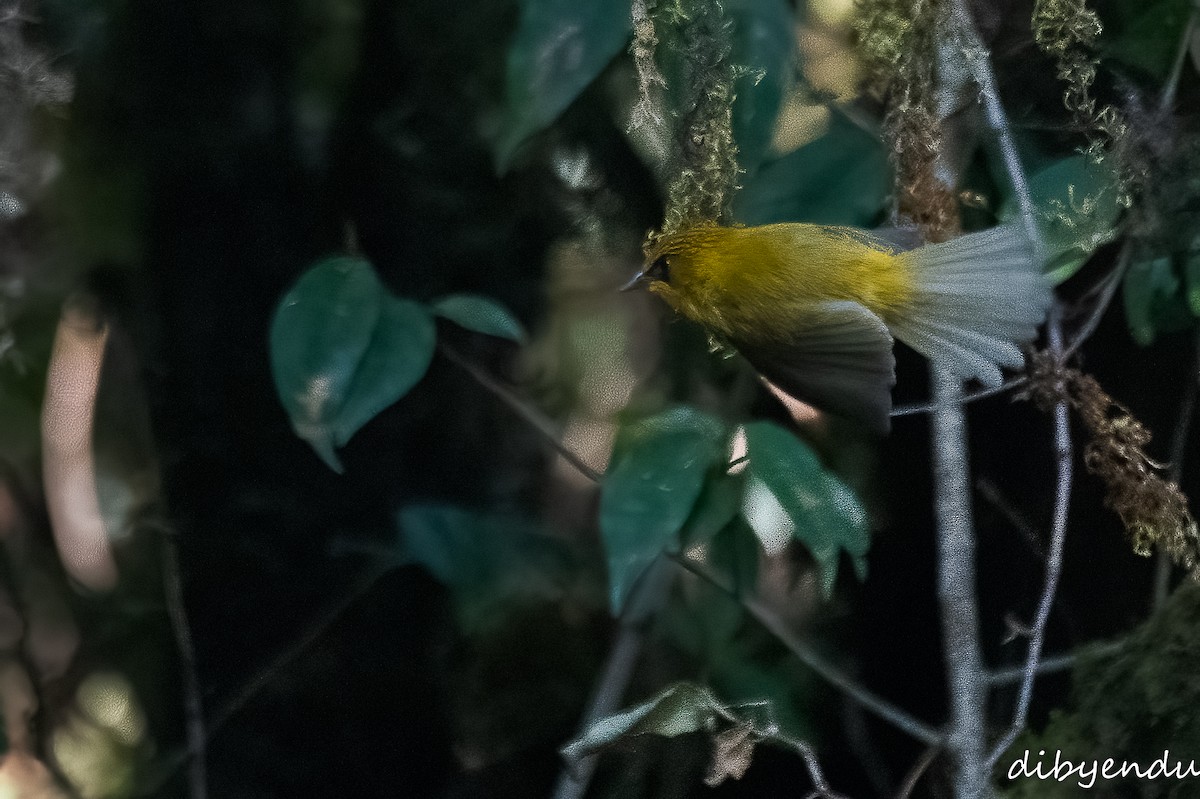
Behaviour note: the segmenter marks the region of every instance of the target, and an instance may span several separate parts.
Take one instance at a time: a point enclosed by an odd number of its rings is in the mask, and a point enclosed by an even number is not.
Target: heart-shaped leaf
[[[431,361],[435,345],[436,329],[428,310],[421,303],[388,295],[382,298],[380,312],[371,341],[358,365],[351,385],[333,423],[334,445],[343,447],[359,429],[383,410],[404,396],[425,374]]]
[[[424,374],[432,356],[435,331],[429,312],[417,303],[390,296],[369,263],[356,257],[335,257],[318,262],[286,293],[277,308],[270,330],[270,356],[277,392],[298,436],[309,443],[326,464],[339,473],[343,469],[334,449],[346,443],[374,415],[403,396]]]

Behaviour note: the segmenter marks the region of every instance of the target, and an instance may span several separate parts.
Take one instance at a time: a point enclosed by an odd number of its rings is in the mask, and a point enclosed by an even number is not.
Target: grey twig
[[[646,624],[667,600],[674,573],[660,558],[644,574],[634,587],[620,620],[619,631],[580,723],[581,734],[601,719],[618,711],[632,676],[644,642]],[[597,764],[599,753],[592,753],[571,764],[564,766],[554,793],[554,799],[583,799]]]
[[[1064,360],[1072,355],[1093,335],[1116,293],[1132,256],[1132,244],[1128,238],[1118,254],[1116,263],[1111,272],[1104,280],[1100,289],[1100,296],[1085,322],[1079,328],[1068,344],[1064,347],[1062,355]]]
[[[806,741],[775,735],[776,739],[783,741],[794,747],[801,756],[804,761],[814,786],[813,790],[807,796],[822,799],[846,799],[841,795],[832,790],[825,776],[812,746]]]
[[[876,695],[857,683],[828,661],[794,633],[772,608],[755,598],[745,596],[724,584],[700,565],[685,557],[673,555],[672,560],[682,568],[708,583],[736,601],[796,657],[826,682],[842,691],[847,697],[865,709],[917,740],[928,745],[940,743],[944,738],[937,729],[918,719],[889,701]]]
[[[1044,559],[1046,555],[1045,548],[1032,524],[1002,493],[996,484],[987,478],[981,478],[976,481],[976,487],[982,497],[998,510],[1015,529],[1022,534],[1030,548],[1038,558]]]
[[[1069,421],[1069,409],[1065,399],[1060,399],[1054,407],[1054,450],[1057,476],[1053,516],[1043,589],[1032,628],[1027,656],[1016,707],[1010,727],[993,749],[988,760],[989,768],[995,764],[1024,728],[1044,643],[1046,627],[1061,575],[1073,474],[1073,452]],[[1050,348],[1061,366],[1063,346],[1059,313],[1056,305],[1052,310],[1048,326]]]
[[[207,725],[200,728],[204,737],[203,744],[212,739],[219,730],[294,661],[325,635],[348,610],[374,587],[378,579],[394,567],[390,564],[376,567],[354,584],[351,589],[320,616],[312,622],[304,633],[245,682],[210,715]],[[194,728],[190,728],[188,750],[165,762],[154,776],[148,779],[146,785],[140,787],[139,796],[157,796],[160,788],[185,764],[194,769],[195,753],[204,751],[204,746],[197,748],[191,738]]]
[[[440,341],[437,348],[447,359],[468,373],[474,380],[500,400],[537,431],[550,446],[554,449],[572,466],[591,481],[599,483],[603,476],[587,464],[578,455],[563,444],[559,435],[549,420],[540,412],[532,407],[485,371],[461,356],[457,351]]]
[[[160,539],[165,602],[180,662],[184,700],[188,766],[188,791],[191,799],[207,799],[206,753],[209,733],[205,725],[202,695],[198,679],[194,644],[186,611],[179,560],[179,554],[173,531],[166,531]]]
[[[1194,339],[1194,363],[1191,379],[1188,381],[1172,441],[1168,479],[1178,485],[1182,477],[1183,463],[1200,384],[1200,332]],[[1165,550],[1160,549],[1157,556],[1156,570],[1154,583],[1153,606],[1156,610],[1161,606],[1169,594],[1172,563],[1170,556]]]
[[[895,799],[908,799],[920,779],[942,751],[942,746],[934,745],[927,748],[921,756],[914,764],[906,776],[903,784]]]
[[[1072,669],[1079,660],[1079,653],[1070,653],[1052,657],[1043,657],[1040,661],[1035,672],[1035,676],[1041,676],[1060,672]],[[993,670],[989,676],[989,684],[994,687],[1010,684],[1023,681],[1028,673],[1026,665]],[[1089,654],[1097,656],[1104,656],[1120,650],[1125,644],[1121,641],[1117,641],[1093,646],[1089,650]]]

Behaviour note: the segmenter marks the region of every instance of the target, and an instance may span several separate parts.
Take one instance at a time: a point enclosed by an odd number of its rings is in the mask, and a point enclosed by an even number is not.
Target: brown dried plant
[[[1200,537],[1186,497],[1177,484],[1164,476],[1166,465],[1156,462],[1144,450],[1151,439],[1151,432],[1122,404],[1107,394],[1094,378],[1075,369],[1062,367],[1051,352],[1040,352],[1031,358],[1029,396],[1046,411],[1063,398],[1075,409],[1091,437],[1083,452],[1086,469],[1101,478],[1106,487],[1105,504],[1121,517],[1135,554],[1149,557],[1155,545],[1167,552],[1176,564],[1187,571],[1192,579],[1200,581]]]

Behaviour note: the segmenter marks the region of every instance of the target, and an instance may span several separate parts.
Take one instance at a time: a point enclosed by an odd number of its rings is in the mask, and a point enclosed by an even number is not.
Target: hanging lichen
[[[673,0],[654,9],[654,19],[669,31],[676,67],[671,76],[676,137],[675,158],[667,191],[666,213],[662,233],[671,233],[698,222],[726,219],[739,172],[732,122],[732,107],[737,70],[731,61],[731,24],[725,15],[721,4],[710,0]],[[643,26],[640,36],[641,45],[635,44],[635,63],[647,57],[638,53],[649,44],[654,31]]]
[[[1028,392],[1044,410],[1064,398],[1078,413],[1091,436],[1083,452],[1087,470],[1100,477],[1106,488],[1105,502],[1122,520],[1136,554],[1147,557],[1157,545],[1194,579],[1200,579],[1200,536],[1184,495],[1177,484],[1163,477],[1164,466],[1149,458],[1144,449],[1151,439],[1151,433],[1128,409],[1105,392],[1094,378],[1075,369],[1059,368],[1053,354],[1042,352],[1033,357],[1030,369],[1031,387]]]
[[[927,240],[942,240],[954,234],[958,227],[958,210],[953,190],[938,177],[937,164],[942,148],[940,124],[937,112],[936,77],[938,24],[944,10],[936,0],[868,0],[860,3],[855,24],[858,45],[869,71],[868,87],[886,99],[888,109],[884,119],[883,134],[895,171],[897,213],[920,225]]]
[[[1100,61],[1091,54],[1102,31],[1102,25],[1096,13],[1086,7],[1085,0],[1036,0],[1031,22],[1035,41],[1040,49],[1055,60],[1058,79],[1065,83],[1063,98],[1064,106],[1072,115],[1074,124],[1087,134],[1089,142],[1087,154],[1099,163],[1123,144],[1128,126],[1121,112],[1109,104],[1097,109],[1091,89],[1096,77],[1096,67]],[[1120,176],[1122,204],[1127,207],[1131,202],[1130,193],[1133,188],[1128,166],[1122,166],[1117,170]]]

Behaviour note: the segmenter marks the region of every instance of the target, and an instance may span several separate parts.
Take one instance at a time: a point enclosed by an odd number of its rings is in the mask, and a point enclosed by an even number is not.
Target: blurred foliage
[[[599,597],[594,574],[589,571],[585,554],[564,540],[549,535],[537,522],[448,506],[423,505],[407,507],[398,513],[398,564],[418,564],[451,590],[463,629],[470,634],[493,632],[524,606],[532,604],[573,604],[585,608],[597,605]]]
[[[521,0],[519,25],[509,47],[506,71],[506,101],[503,125],[496,143],[497,165],[501,172],[506,171],[516,150],[528,137],[549,125],[583,92],[619,52],[628,39],[631,25],[628,6],[607,0]]]
[[[1100,54],[1116,63],[1112,67],[1123,72],[1123,67],[1130,67],[1152,80],[1161,81],[1167,78],[1177,56],[1180,42],[1193,6],[1188,0],[1155,0],[1143,3],[1113,2],[1098,3],[1098,8],[1104,28],[1100,42]]]
[[[683,323],[662,327],[657,310],[610,289],[635,268],[642,237],[687,203],[746,225],[793,221],[873,227],[894,222],[890,158],[898,147],[917,147],[932,165],[931,115],[891,130],[881,103],[928,103],[934,4],[863,0],[857,52],[845,6],[781,0],[659,0],[645,4],[649,26],[626,53],[635,29],[629,4],[604,0],[384,4],[367,0],[178,4],[44,1],[48,37],[76,71],[82,93],[66,117],[36,117],[37,140],[58,152],[45,174],[49,191],[17,238],[22,293],[6,298],[0,332],[14,331],[17,349],[0,355],[0,443],[4,460],[37,474],[38,415],[58,302],[81,282],[79,272],[117,275],[138,287],[110,303],[138,330],[169,494],[158,498],[177,517],[187,551],[203,678],[221,681],[214,692],[303,632],[279,619],[306,618],[353,559],[329,559],[331,539],[386,565],[420,568],[444,590],[453,619],[436,615],[440,594],[412,587],[417,568],[394,569],[404,587],[381,615],[352,620],[340,643],[354,654],[314,650],[231,735],[212,795],[245,779],[244,795],[373,795],[396,751],[443,754],[444,794],[530,796],[560,765],[552,752],[574,727],[615,617],[653,564],[681,558],[713,579],[683,574],[658,617],[635,696],[654,698],[600,722],[575,744],[574,754],[642,734],[712,733],[714,750],[731,754],[715,775],[739,774],[767,730],[792,738],[838,737],[819,715],[829,692],[746,612],[737,599],[770,592],[795,626],[827,644],[827,631],[813,624],[860,590],[836,579],[843,555],[862,581],[872,541],[864,505],[883,508],[878,526],[899,525],[886,496],[857,496],[835,472],[863,470],[875,453],[842,428],[773,423],[786,418],[743,367],[705,349],[704,335]],[[1054,282],[1100,280],[1111,266],[1103,246],[1122,237],[1130,246],[1122,298],[1132,336],[1140,344],[1195,325],[1200,315],[1199,162],[1190,105],[1177,116],[1151,110],[1171,75],[1191,5],[1183,0],[1106,0],[1095,5],[1101,31],[1084,5],[1067,1],[1016,4],[998,67],[1018,77],[1036,37],[1054,63],[1036,62],[1058,95],[1083,86],[1051,114],[1009,96]],[[1074,706],[1016,745],[1149,757],[1197,743],[1190,660],[1197,592],[1188,587],[1111,658],[1085,661],[1075,674]],[[98,718],[68,682],[52,685],[58,735],[79,769],[107,782],[97,795],[129,795],[151,751],[167,758],[181,720],[164,709],[163,659],[129,647],[124,721]],[[448,343],[589,451],[600,485],[566,471],[492,396],[436,355]],[[834,100],[802,72],[820,56],[854,75],[865,51],[875,82],[859,97]],[[94,650],[145,630],[94,598],[79,599]],[[1080,130],[1078,112],[1113,107],[1129,118],[1120,148],[1084,154],[1096,131]],[[1013,220],[1011,193],[988,184],[974,202],[979,220]],[[834,28],[828,53],[800,47],[811,18]],[[360,235],[362,252],[325,257],[351,223]],[[1024,780],[1010,796],[1054,796],[1060,786]],[[338,712],[383,720],[330,735]],[[1194,103],[1195,70],[1185,63],[1179,96]],[[336,688],[317,705],[296,710],[292,699]],[[127,554],[154,574],[157,549]],[[349,668],[391,678],[353,686]],[[991,151],[972,168],[1003,174]],[[731,463],[737,431],[745,433],[746,457]],[[151,650],[167,639],[157,628],[139,638]],[[908,449],[895,461],[899,472],[921,463]],[[281,631],[253,627],[253,607]],[[287,424],[336,476],[287,434]],[[309,757],[315,739],[333,760]]]
[[[869,227],[878,223],[884,214],[886,200],[891,182],[887,154],[878,137],[858,127],[841,111],[835,108],[831,114],[828,128],[821,136],[792,152],[767,163],[736,196],[734,206],[737,218],[749,225],[796,221]]]
[[[1138,761],[1144,768],[1169,751],[1168,765],[1182,759],[1185,767],[1200,744],[1200,709],[1194,700],[1200,692],[1200,677],[1193,666],[1200,654],[1200,585],[1189,583],[1181,586],[1158,612],[1120,641],[1117,652],[1091,653],[1084,649],[1072,674],[1072,697],[1069,707],[1053,712],[1043,731],[1023,734],[999,762],[1004,769],[1026,749],[1032,753],[1061,751],[1063,758],[1078,762],[1113,757],[1119,766],[1123,761]],[[1182,799],[1195,793],[1193,781],[1166,778],[1144,781],[1133,776],[1111,781],[1097,779],[1095,795],[1102,797],[1133,797]],[[1062,782],[1026,779],[1011,785],[1003,794],[1011,799],[1079,797],[1081,789],[1073,778]]]
[[[1067,280],[1089,260],[1094,251],[1117,235],[1117,222],[1121,212],[1118,184],[1109,164],[1097,162],[1080,153],[1057,161],[1029,176],[1029,187],[1045,252],[1047,274],[1056,284]],[[1019,212],[1015,198],[1009,196],[998,214],[1001,219],[1012,222],[1018,220]]]

